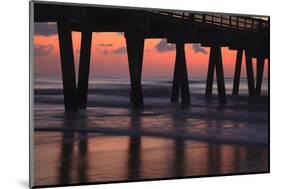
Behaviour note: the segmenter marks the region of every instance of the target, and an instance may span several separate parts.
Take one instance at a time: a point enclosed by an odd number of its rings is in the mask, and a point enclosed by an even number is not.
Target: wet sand
[[[56,185],[99,182],[124,181],[131,180],[199,176],[207,176],[225,174],[249,173],[268,172],[268,148],[261,147],[208,143],[189,140],[176,140],[153,137],[108,136],[83,133],[63,132],[65,133],[49,133],[39,132],[35,134],[35,166],[35,185]]]
[[[262,108],[258,103],[245,110],[243,106],[219,107],[215,105],[195,106],[188,108],[184,108],[179,105],[172,105],[168,108],[148,107],[140,111],[135,111],[129,108],[123,108],[117,107],[113,108],[89,107],[87,111],[76,114],[65,114],[62,108],[58,108],[46,113],[49,109],[47,105],[39,106],[35,116],[37,124],[35,128],[35,185],[59,185],[83,183],[92,183],[165,178],[205,176],[229,174],[268,172],[268,137],[267,117]]]
[[[39,84],[35,92],[34,121],[34,167],[35,175],[34,182],[35,186],[50,185],[64,185],[84,183],[100,183],[109,182],[188,177],[248,173],[269,172],[268,134],[269,130],[268,119],[268,98],[265,91],[263,97],[247,98],[246,80],[241,83],[242,91],[240,96],[236,97],[227,95],[228,103],[224,105],[218,105],[216,93],[211,101],[207,101],[204,97],[204,90],[205,84],[204,80],[191,82],[191,98],[192,106],[184,107],[179,104],[173,104],[169,103],[170,89],[170,82],[160,82],[144,84],[144,101],[145,105],[143,109],[135,110],[130,108],[129,99],[129,83],[119,85],[104,81],[94,84],[89,93],[88,109],[77,114],[64,114],[62,91],[57,83],[53,84],[54,80]],[[227,93],[231,93],[231,81],[228,82]]]

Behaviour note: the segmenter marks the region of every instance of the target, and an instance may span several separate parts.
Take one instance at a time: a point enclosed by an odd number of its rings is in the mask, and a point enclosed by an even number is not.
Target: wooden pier
[[[182,104],[187,105],[191,104],[187,70],[188,66],[185,57],[185,44],[190,43],[199,43],[205,47],[210,47],[209,63],[206,84],[206,98],[210,98],[212,94],[214,75],[216,75],[219,102],[223,104],[227,102],[225,86],[221,46],[237,51],[236,64],[234,73],[233,88],[232,95],[238,95],[243,52],[245,55],[249,96],[260,95],[264,68],[265,59],[269,59],[269,20],[265,20],[247,16],[248,17],[228,14],[198,13],[175,11],[164,11],[145,9],[138,9],[98,7],[90,7],[75,5],[58,5],[41,2],[34,2],[34,22],[57,22],[63,83],[64,101],[66,112],[76,112],[87,107],[87,99],[91,48],[92,32],[124,32],[124,36],[126,40],[131,86],[131,90],[130,101],[134,107],[139,107],[143,106],[143,101],[142,86],[141,82],[144,47],[145,39],[160,38],[165,38],[170,43],[176,44],[176,57],[171,94],[171,102],[178,102],[180,95]],[[75,31],[81,32],[81,43],[78,82],[76,85],[72,37],[70,32]],[[257,74],[255,83],[252,61],[253,57],[257,59]]]

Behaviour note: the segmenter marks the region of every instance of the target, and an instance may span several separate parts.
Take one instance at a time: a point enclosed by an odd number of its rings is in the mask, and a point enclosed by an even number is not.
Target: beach
[[[267,79],[263,80],[262,96],[249,98],[247,91],[247,80],[242,77],[240,87],[239,96],[231,96],[233,79],[225,78],[228,104],[222,105],[218,103],[216,86],[213,90],[214,96],[208,102],[204,96],[206,78],[190,78],[191,106],[183,106],[179,103],[170,103],[171,80],[164,78],[144,78],[142,82],[144,99],[144,107],[140,109],[132,109],[129,102],[130,90],[129,78],[90,78],[87,110],[69,114],[64,113],[63,96],[61,78],[57,76],[35,76],[34,91],[34,131],[35,186],[86,183],[98,183],[122,181],[173,178],[252,173],[269,172],[268,141],[269,126],[268,107]]]

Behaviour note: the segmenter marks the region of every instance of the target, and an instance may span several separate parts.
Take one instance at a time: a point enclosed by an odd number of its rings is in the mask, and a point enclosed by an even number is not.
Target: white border
[[[28,0],[18,0],[10,1],[6,0],[1,2],[0,13],[1,22],[0,37],[0,65],[1,63],[0,72],[1,89],[0,96],[0,111],[1,118],[0,147],[1,151],[0,162],[0,184],[1,188],[28,188],[28,140],[29,114],[28,110],[29,106],[29,64],[28,60],[29,56],[28,46],[29,42],[28,38],[29,34],[28,23],[29,19]],[[113,188],[128,189],[133,187],[137,189],[150,188],[199,188],[214,188],[218,189],[223,188],[233,189],[249,187],[257,189],[272,188],[278,188],[280,185],[280,172],[281,168],[280,163],[281,158],[280,141],[281,128],[280,121],[280,109],[281,105],[280,100],[281,91],[279,74],[281,70],[280,51],[281,19],[279,2],[275,0],[269,0],[265,1],[257,0],[253,1],[239,0],[225,1],[227,0],[179,0],[175,1],[169,0],[138,0],[67,0],[68,2],[113,5],[175,9],[182,9],[199,11],[203,11],[256,14],[271,16],[271,73],[270,77],[271,83],[271,173],[262,175],[234,176],[190,179],[131,183],[113,184],[76,187],[67,187],[70,188],[93,188],[100,189]]]

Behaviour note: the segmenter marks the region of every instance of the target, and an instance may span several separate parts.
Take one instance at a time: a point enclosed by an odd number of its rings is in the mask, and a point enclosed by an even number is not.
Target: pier
[[[227,98],[225,88],[222,47],[226,47],[237,52],[236,59],[235,70],[233,70],[233,88],[232,95],[239,95],[239,85],[243,54],[245,54],[245,58],[248,87],[248,92],[249,96],[261,95],[261,88],[262,84],[265,60],[267,59],[269,64],[269,20],[248,16],[244,16],[231,14],[211,13],[201,13],[181,11],[168,11],[148,9],[138,9],[117,7],[113,8],[100,6],[70,5],[58,5],[41,2],[34,3],[34,22],[53,22],[57,23],[57,27],[59,42],[65,111],[68,112],[76,112],[87,107],[87,101],[91,48],[92,32],[123,32],[126,42],[131,86],[130,101],[133,107],[142,107],[144,104],[142,90],[142,69],[144,49],[144,44],[146,39],[167,39],[168,43],[175,44],[176,48],[176,55],[173,80],[171,88],[171,103],[179,102],[180,97],[182,105],[191,105],[188,75],[188,63],[186,60],[185,44],[192,43],[199,43],[201,46],[210,48],[210,52],[208,66],[208,70],[206,74],[206,87],[205,94],[207,99],[212,97],[213,90],[214,76],[216,76],[219,103],[223,104],[227,103]],[[78,80],[76,83],[73,48],[71,31],[81,32],[81,44],[78,75]],[[254,74],[252,59],[257,59],[257,73],[255,78]]]

